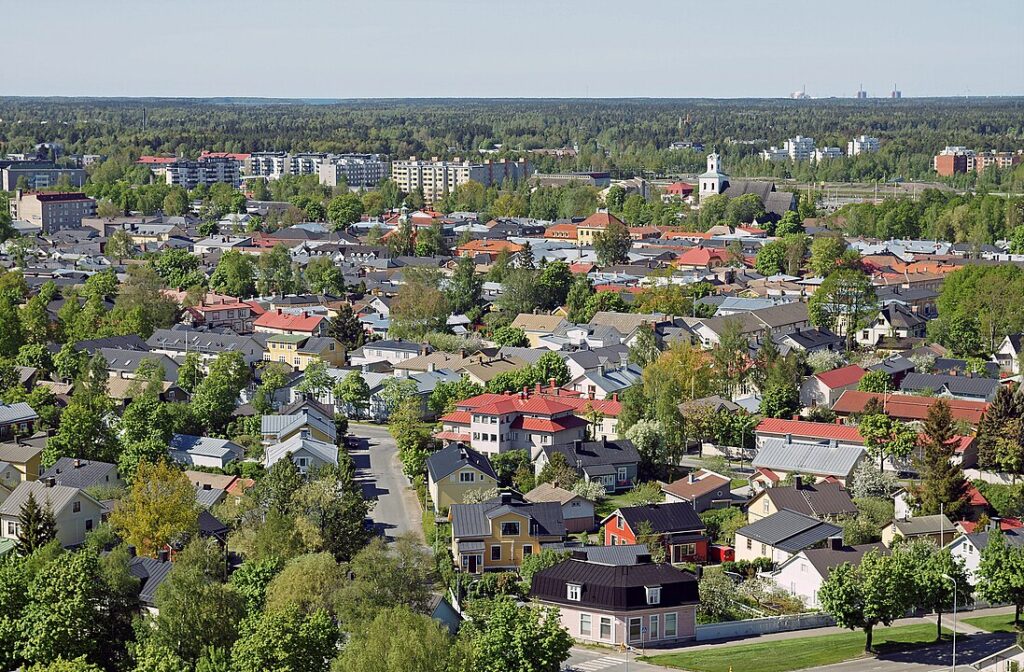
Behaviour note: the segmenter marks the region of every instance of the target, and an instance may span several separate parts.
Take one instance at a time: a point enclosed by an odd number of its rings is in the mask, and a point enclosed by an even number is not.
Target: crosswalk
[[[574,671],[585,672],[596,672],[611,667],[622,664],[623,660],[612,656],[603,657],[573,664],[570,669]]]

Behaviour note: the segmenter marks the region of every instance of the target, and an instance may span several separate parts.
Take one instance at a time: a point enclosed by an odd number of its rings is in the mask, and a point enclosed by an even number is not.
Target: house
[[[784,355],[793,350],[801,351],[808,354],[823,351],[842,352],[845,342],[844,338],[835,334],[824,328],[811,328],[798,330],[773,337],[773,341],[778,347],[780,353]]]
[[[568,325],[568,322],[558,315],[520,313],[513,320],[510,326],[523,330],[529,342],[531,349],[539,346],[540,338]]]
[[[940,546],[944,546],[952,541],[959,534],[953,522],[947,516],[940,514],[922,516],[910,516],[906,518],[894,520],[884,526],[881,531],[882,541],[887,547],[891,548],[896,538],[915,539],[920,538],[929,539]]]
[[[842,393],[831,408],[839,416],[850,416],[863,413],[868,403],[873,399],[882,405],[885,413],[891,417],[906,422],[924,422],[932,406],[938,402],[940,398],[903,394],[887,394],[866,392],[855,390],[847,390]],[[990,403],[982,401],[973,401],[946,398],[942,399],[949,407],[953,420],[967,423],[973,427],[977,426],[988,409]]]
[[[80,488],[56,484],[53,478],[44,481],[40,480],[21,482],[0,506],[0,538],[17,539],[21,509],[31,494],[41,507],[49,506],[53,513],[56,523],[56,537],[64,547],[81,545],[85,540],[86,534],[100,525],[103,514],[103,505]]]
[[[18,436],[26,436],[31,434],[39,417],[29,404],[24,402],[18,402],[11,404],[0,404],[0,441],[8,441]]]
[[[757,453],[751,463],[755,470],[763,470],[755,474],[752,483],[756,488],[764,481],[762,477],[781,480],[789,474],[801,474],[821,480],[831,477],[845,484],[856,466],[867,455],[863,445],[864,441],[856,427],[836,424],[767,418],[760,423],[755,431]]]
[[[973,585],[977,586],[978,571],[981,553],[989,543],[994,530],[990,528],[976,533],[959,536],[950,543],[948,548],[953,557],[962,560],[969,580]],[[1001,530],[1005,543],[1018,548],[1024,547],[1024,528]]]
[[[803,381],[800,390],[800,403],[804,406],[824,406],[830,409],[844,391],[855,389],[862,377],[866,374],[866,370],[857,365],[849,365],[829,371],[814,374]]]
[[[725,249],[711,248],[705,248],[702,244],[685,251],[676,258],[675,265],[682,270],[693,270],[708,271],[714,268],[727,265],[732,259],[732,254]]]
[[[585,551],[573,551],[570,558],[536,573],[532,578],[529,597],[542,605],[557,608],[563,626],[575,640],[609,646],[626,645],[641,647],[646,645],[673,644],[695,638],[696,608],[699,602],[698,583],[694,575],[665,563],[653,563],[649,555],[635,555],[615,563],[601,562],[589,559]]]
[[[250,334],[253,330],[255,320],[265,311],[255,302],[242,301],[232,296],[210,292],[200,299],[199,304],[185,305],[189,294],[185,291],[163,290],[164,294],[183,306],[182,323],[192,327],[204,327],[208,329],[227,329],[237,334]]]
[[[925,337],[927,320],[918,315],[916,307],[908,307],[901,303],[894,302],[886,304],[882,307],[870,325],[858,331],[856,335],[856,340],[859,344],[867,346],[877,346],[884,339],[897,339],[920,338]]]
[[[735,556],[737,561],[743,560],[752,561],[761,557],[769,558],[774,563],[782,562],[799,552],[826,543],[829,538],[841,536],[843,528],[797,512],[785,509],[740,528],[735,534]]]
[[[752,311],[699,319],[694,325],[694,332],[703,348],[711,349],[720,343],[722,335],[730,329],[738,329],[740,333],[752,339],[764,334],[773,339],[802,330],[810,326],[806,303],[794,302]]]
[[[710,541],[706,534],[706,527],[689,502],[675,502],[619,508],[601,521],[604,528],[604,545],[637,544],[641,527],[649,523],[653,535],[665,546],[669,560],[673,563],[690,562],[705,562]]]
[[[972,376],[928,374],[922,373],[908,373],[900,385],[900,391],[909,394],[932,394],[936,396],[973,401],[992,402],[1001,384],[999,380]]]
[[[556,502],[528,503],[513,492],[504,492],[494,500],[480,503],[451,505],[448,516],[452,530],[451,550],[457,567],[470,574],[478,574],[485,571],[517,569],[523,558],[541,552],[541,544],[559,542],[565,537],[566,531],[561,506]]]
[[[574,534],[580,532],[587,532],[595,527],[595,509],[594,502],[573,492],[549,483],[542,483],[523,495],[525,500],[532,503],[551,502],[556,502],[561,506],[563,518],[567,533]]]
[[[626,439],[611,441],[604,439],[596,441],[586,441],[579,439],[572,442],[553,445],[542,445],[540,453],[535,462],[535,470],[538,475],[555,453],[561,453],[569,466],[588,482],[600,482],[608,492],[615,492],[632,487],[636,480],[640,456],[632,442]]]
[[[144,350],[131,350],[119,348],[104,348],[96,350],[105,362],[107,372],[110,377],[125,380],[134,380],[138,369],[144,362],[158,367],[163,373],[161,380],[172,383],[177,381],[179,365],[176,361],[165,355]]]
[[[687,502],[691,504],[696,512],[700,513],[713,508],[725,508],[732,504],[731,491],[731,479],[712,471],[705,469],[699,469],[678,480],[668,484],[663,484],[661,488],[667,503],[676,502]]]
[[[58,485],[82,489],[93,487],[110,488],[119,488],[124,486],[124,482],[119,475],[117,465],[110,463],[66,457],[61,457],[40,475],[40,480],[52,479]]]
[[[350,353],[350,362],[352,366],[362,366],[384,361],[396,366],[407,360],[429,353],[428,347],[399,339],[397,340],[381,340],[368,343]]]
[[[244,448],[232,441],[211,437],[176,434],[170,439],[170,457],[174,462],[189,466],[213,467],[222,469],[231,463],[244,457]]]
[[[851,546],[843,545],[841,537],[831,537],[825,547],[808,549],[799,552],[779,564],[770,575],[770,579],[780,588],[802,599],[808,608],[817,609],[821,607],[818,597],[818,591],[833,569],[847,563],[856,566],[867,553],[872,552],[886,555],[890,552],[882,543],[873,543]]]
[[[313,361],[322,361],[333,367],[343,366],[345,362],[345,349],[337,340],[331,337],[309,336],[302,334],[275,334],[268,337],[266,341],[266,349],[263,360],[284,363],[298,371],[304,371]]]
[[[892,381],[894,390],[897,389],[905,377],[916,370],[916,366],[912,360],[908,357],[900,356],[892,356],[876,364],[867,367],[868,371],[882,371],[886,373]]]
[[[169,574],[173,566],[166,551],[157,558],[152,558],[133,556],[129,559],[128,568],[129,573],[139,579],[140,584],[139,601],[142,607],[152,615],[157,615],[159,611],[156,605],[156,596],[157,590]]]
[[[22,481],[35,481],[43,471],[41,463],[41,455],[46,446],[47,435],[41,434],[27,438],[15,438],[11,441],[0,443],[0,463],[8,465],[2,471],[8,475],[4,480],[9,486],[15,486]]]
[[[457,444],[452,444],[433,453],[426,460],[428,487],[435,513],[445,511],[453,504],[463,504],[465,494],[471,490],[485,490],[497,487],[498,478],[487,457],[471,448]]]
[[[280,442],[271,445],[266,448],[263,466],[268,469],[281,459],[287,457],[295,463],[300,473],[305,474],[317,468],[327,465],[338,466],[338,449],[335,444],[318,440],[309,436],[307,432],[303,430]]]
[[[274,310],[268,311],[258,317],[253,324],[254,331],[258,333],[279,334],[300,334],[308,336],[325,336],[330,323],[326,316],[312,313],[308,311],[286,312],[279,308]]]
[[[223,351],[241,352],[246,364],[251,365],[264,360],[265,346],[257,336],[196,330],[179,326],[169,329],[157,329],[145,343],[151,352],[168,356],[173,359],[179,360],[191,353],[197,353],[205,367]]]
[[[626,364],[625,366],[611,367],[600,365],[594,370],[586,371],[569,382],[567,388],[579,392],[591,398],[601,400],[611,398],[613,394],[619,393],[635,384],[641,380],[643,371],[641,367],[634,364]]]
[[[792,486],[775,486],[760,491],[748,502],[747,511],[748,522],[752,523],[784,510],[792,511],[823,520],[835,521],[846,516],[857,516],[858,510],[847,490],[838,483],[825,481],[816,484],[806,483],[801,475],[794,475]]]
[[[226,489],[215,488],[210,484],[206,483],[195,487],[196,503],[201,507],[201,511],[206,511],[220,503],[226,498],[227,494]]]
[[[300,432],[306,432],[311,438],[321,441],[333,443],[337,441],[337,433],[332,412],[317,402],[310,400],[304,400],[281,408],[278,414],[261,416],[261,433],[264,444],[284,441]]]
[[[864,440],[855,426],[838,423],[828,423],[808,421],[796,419],[792,420],[777,418],[764,418],[755,429],[755,438],[756,444],[759,449],[775,440],[783,439],[787,442],[795,442],[863,446]]]
[[[1024,349],[1024,333],[1006,335],[995,352],[993,359],[998,363],[1000,370],[1010,375],[1019,375],[1022,371],[1021,360],[1021,354]]]

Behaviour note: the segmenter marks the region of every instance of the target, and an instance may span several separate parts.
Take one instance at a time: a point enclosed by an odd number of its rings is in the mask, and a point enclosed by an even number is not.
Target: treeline
[[[1024,104],[1019,99],[828,100],[802,101],[778,100],[527,100],[353,101],[327,105],[287,104],[223,104],[210,101],[85,99],[59,100],[8,98],[0,101],[0,152],[32,151],[39,142],[59,142],[71,153],[165,153],[195,157],[201,150],[243,152],[270,150],[384,153],[396,157],[477,155],[477,150],[502,145],[495,158],[542,148],[579,147],[576,157],[531,156],[542,170],[607,170],[619,175],[693,173],[704,169],[703,153],[691,150],[669,151],[668,146],[679,139],[699,142],[724,154],[726,166],[738,175],[767,175],[805,179],[877,179],[897,175],[907,178],[933,177],[930,159],[943,146],[954,144],[980,149],[1013,150],[1019,148]],[[819,166],[764,163],[756,156],[761,148],[799,134],[814,137],[818,145],[844,146],[850,138],[863,133],[881,138],[884,149],[877,155],[833,162]]]

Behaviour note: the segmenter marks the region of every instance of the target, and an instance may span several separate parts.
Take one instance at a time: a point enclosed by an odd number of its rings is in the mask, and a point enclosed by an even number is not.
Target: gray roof
[[[431,479],[436,482],[448,476],[464,466],[472,466],[483,473],[497,480],[497,476],[486,456],[468,447],[457,445],[451,445],[431,454],[426,461],[427,469]]]
[[[169,445],[171,451],[196,455],[212,457],[220,459],[227,457],[235,460],[244,454],[242,447],[229,440],[210,437],[176,434],[171,437]]]
[[[945,389],[954,395],[984,399],[988,399],[994,396],[1000,384],[999,380],[986,378],[951,375],[927,374],[913,372],[907,374],[901,384],[900,391],[919,391],[928,390],[937,391]]]
[[[37,480],[35,481],[24,481],[19,484],[10,495],[0,506],[0,515],[17,516],[20,512],[22,506],[28,499],[30,493],[34,495],[37,502],[43,507],[48,501],[54,513],[59,515],[75,498],[82,497],[94,501],[94,499],[79,488],[61,485],[47,486],[43,481]]]
[[[834,445],[811,443],[788,443],[782,438],[765,438],[761,440],[762,446],[751,464],[755,468],[766,468],[779,471],[845,477],[851,473],[858,462],[866,453],[863,447],[846,444]]]
[[[197,503],[205,509],[208,509],[222,500],[226,494],[225,490],[217,488],[206,488],[202,486],[195,486]]]
[[[0,460],[7,462],[11,462],[24,463],[31,459],[45,449],[47,441],[47,435],[41,434],[28,438],[21,438],[15,441],[0,443]]]
[[[58,485],[80,488],[95,486],[118,485],[117,465],[110,463],[86,460],[79,460],[68,457],[61,457],[41,475],[39,479],[54,478]]]
[[[598,441],[584,441],[546,446],[541,447],[543,451],[549,458],[556,452],[564,455],[569,465],[574,468],[578,465],[589,473],[594,473],[594,467],[611,467],[638,463],[640,459],[639,453],[629,439],[620,439],[615,441],[602,440]],[[616,473],[612,470],[606,473]]]
[[[774,487],[766,489],[763,496],[768,497],[779,510],[788,510],[815,517],[837,516],[849,514],[856,515],[858,510],[848,492],[838,483],[823,482],[816,484],[801,484],[801,488],[791,487]]]
[[[1018,528],[1013,528],[1008,530],[1002,531],[1003,536],[1008,545],[1019,547],[1024,547],[1024,529]],[[984,531],[968,535],[965,535],[977,548],[982,549],[988,545],[991,532],[989,529]]]
[[[301,433],[297,433],[285,441],[274,444],[266,448],[265,465],[268,466],[272,465],[289,453],[295,454],[302,450],[326,463],[337,465],[338,461],[338,450],[337,446],[305,436]]]
[[[134,372],[144,359],[154,360],[163,367],[164,374],[163,380],[171,382],[177,382],[178,363],[165,355],[148,351],[127,350],[111,348],[100,348],[99,353],[106,362],[108,371],[117,371]]]
[[[936,534],[943,530],[948,530],[955,533],[956,528],[952,521],[944,515],[940,514],[933,515],[915,516],[907,520],[895,520],[891,523],[900,534],[905,537],[909,537]]]
[[[140,579],[141,584],[139,598],[141,603],[146,606],[156,606],[155,602],[157,589],[167,576],[173,566],[172,562],[142,557],[131,557],[128,567],[132,575]]]
[[[790,553],[794,553],[822,542],[831,537],[841,535],[842,528],[793,511],[783,510],[736,530],[736,534],[761,542]]]
[[[823,578],[827,578],[830,570],[847,562],[855,566],[859,564],[864,555],[873,550],[882,555],[889,555],[889,549],[880,542],[851,546],[844,546],[840,549],[823,548],[815,549],[807,549],[802,553]]]
[[[254,354],[264,352],[266,347],[252,336],[242,336],[231,333],[223,333],[173,328],[175,329],[157,329],[146,342],[149,347],[155,350],[159,349],[214,354],[227,351],[237,351]]]
[[[38,419],[39,417],[29,404],[24,402],[17,402],[13,404],[0,404],[0,424],[4,425]]]
[[[472,504],[453,504],[450,508],[450,516],[452,523],[454,537],[484,537],[491,534],[491,525],[490,520],[499,515],[512,512],[525,516],[536,524],[536,534],[542,536],[564,536],[566,532],[561,506],[556,502],[526,503],[514,498],[503,503],[501,497],[487,502]]]
[[[333,421],[327,418],[321,413],[313,409],[306,407],[299,409],[299,413],[289,414],[265,415],[261,417],[261,433],[265,435],[273,435],[279,437],[286,435],[302,427],[307,426],[315,428],[331,438],[336,438],[336,428]]]

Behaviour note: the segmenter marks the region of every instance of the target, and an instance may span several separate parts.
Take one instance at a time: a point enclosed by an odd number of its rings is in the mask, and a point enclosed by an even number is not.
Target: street
[[[652,665],[636,661],[637,654],[632,652],[624,653],[612,649],[602,650],[578,647],[573,647],[569,660],[563,663],[562,670],[566,672],[664,672],[667,668]]]
[[[370,514],[377,532],[389,542],[401,536],[406,535],[422,542],[421,510],[416,501],[416,496],[403,472],[398,458],[397,447],[386,426],[358,423],[350,423],[349,442],[355,444],[349,451],[355,465],[356,479],[362,485],[364,498],[376,502]]]
[[[817,668],[825,672],[928,672],[951,669],[952,648],[949,642],[941,643],[898,653],[883,654],[873,658],[865,658]],[[957,638],[957,670],[974,672],[975,668],[969,665],[1014,644],[1015,636],[1011,633],[986,633]]]

